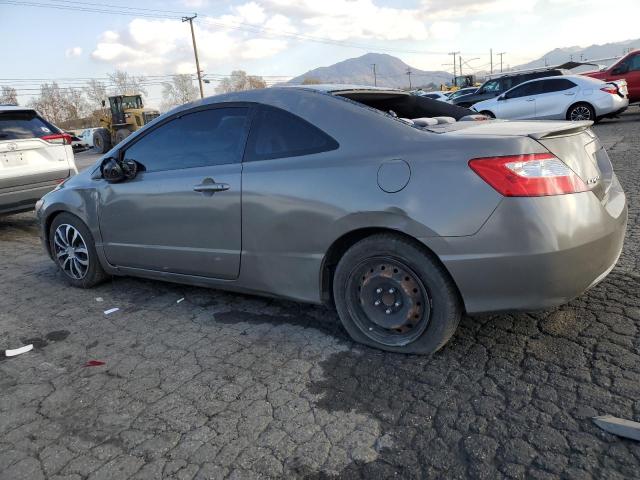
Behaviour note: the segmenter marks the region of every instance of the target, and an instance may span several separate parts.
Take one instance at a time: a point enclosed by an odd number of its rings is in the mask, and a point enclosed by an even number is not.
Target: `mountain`
[[[629,40],[600,45],[596,44],[586,47],[575,46],[562,48],[557,48],[548,52],[538,59],[528,63],[514,67],[515,70],[544,67],[546,60],[546,65],[558,65],[572,60],[576,61],[597,60],[612,57],[618,57],[624,54],[630,49],[636,49],[640,48],[640,37],[639,39]],[[613,59],[606,61],[597,61],[601,65],[611,65],[614,61]]]
[[[360,57],[348,59],[326,67],[316,68],[288,81],[289,84],[301,84],[307,79],[327,83],[357,84],[364,85],[374,85],[373,65],[376,64],[377,85],[386,87],[409,88],[409,76],[407,72],[409,68],[411,72],[410,78],[412,87],[429,86],[427,85],[438,86],[443,83],[451,82],[452,75],[444,71],[424,71],[411,67],[398,58],[387,54],[368,53]]]

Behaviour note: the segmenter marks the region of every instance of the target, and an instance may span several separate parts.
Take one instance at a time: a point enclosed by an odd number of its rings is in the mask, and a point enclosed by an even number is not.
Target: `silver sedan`
[[[453,334],[463,313],[544,309],[567,302],[601,280],[614,267],[622,248],[627,218],[627,201],[606,153],[587,122],[498,122],[474,115],[469,110],[395,90],[364,87],[315,85],[306,87],[282,87],[226,94],[181,106],[135,132],[88,169],[44,196],[37,206],[44,246],[64,277],[75,287],[89,288],[111,275],[129,275],[250,293],[275,296],[336,307],[344,327],[356,341],[395,352],[430,353],[442,347]]]
[[[615,116],[623,112],[629,105],[627,85],[625,81],[606,82],[579,75],[567,75],[541,78],[522,83],[497,97],[477,103],[472,108],[486,115],[501,119],[557,119],[579,121],[584,120],[597,121],[603,118]]]

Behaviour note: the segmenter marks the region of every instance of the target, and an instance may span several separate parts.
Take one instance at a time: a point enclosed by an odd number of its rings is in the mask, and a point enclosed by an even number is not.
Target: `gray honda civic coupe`
[[[335,306],[346,331],[358,342],[389,351],[426,354],[437,351],[451,338],[463,313],[547,309],[567,302],[602,280],[618,261],[626,229],[627,201],[608,156],[588,122],[488,120],[469,110],[392,89],[334,85],[279,87],[220,95],[183,105],[154,120],[106,153],[94,166],[64,182],[38,202],[37,209],[44,247],[71,285],[89,289],[111,275],[128,275]]]

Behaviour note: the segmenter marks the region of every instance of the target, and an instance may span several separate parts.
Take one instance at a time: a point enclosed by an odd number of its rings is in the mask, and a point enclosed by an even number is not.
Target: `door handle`
[[[566,92],[568,93],[564,93],[564,95],[571,96],[575,95],[575,92]]]
[[[194,191],[212,195],[213,193],[225,191],[230,189],[230,185],[225,183],[216,183],[213,179],[209,178],[205,178],[202,183],[193,187]]]
[[[530,102],[531,102],[535,100],[536,99],[530,98],[525,101]]]

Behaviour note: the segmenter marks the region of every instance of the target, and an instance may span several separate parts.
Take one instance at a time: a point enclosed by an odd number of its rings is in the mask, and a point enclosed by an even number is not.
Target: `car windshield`
[[[34,111],[10,111],[0,112],[0,141],[5,140],[14,140],[21,139],[38,138],[55,133],[59,133],[58,129],[44,120]]]
[[[123,96],[122,99],[122,104],[124,109],[130,108],[133,109],[139,109],[143,108],[141,97],[136,95],[137,96]]]

